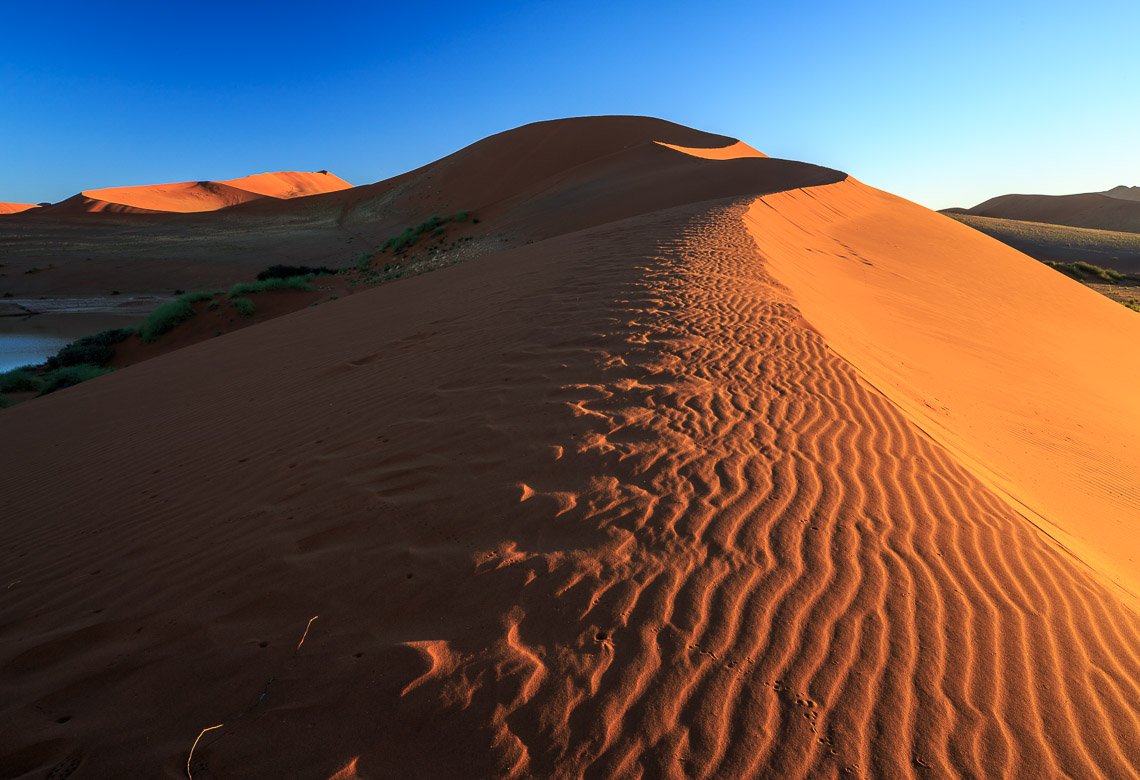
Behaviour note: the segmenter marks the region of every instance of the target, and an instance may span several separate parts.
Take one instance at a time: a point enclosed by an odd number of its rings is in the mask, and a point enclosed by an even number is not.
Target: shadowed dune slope
[[[268,257],[286,264],[347,265],[428,216],[470,210],[511,243],[543,238],[687,202],[838,181],[844,174],[804,163],[766,159],[739,142],[651,117],[589,117],[536,123],[492,136],[420,169],[375,184],[290,200],[260,198],[213,212],[147,213],[115,206],[120,213],[87,214],[88,202],[75,209],[58,203],[55,212],[0,221],[0,250],[17,270],[54,265],[53,273],[19,276],[21,295],[78,294],[110,290],[135,291],[221,286],[243,279],[264,268]],[[659,141],[712,156],[720,150],[757,156],[733,161],[731,166],[659,145]]]
[[[805,316],[822,331],[829,344],[930,434],[1058,541],[1126,591],[1133,602],[1140,593],[1140,439],[1140,363],[1130,358],[1140,340],[1140,321],[1130,311],[996,241],[907,201],[850,180],[839,184],[761,198],[750,210],[751,225],[778,278],[790,285]]]
[[[616,220],[634,185],[603,184],[544,196],[572,211],[534,229],[552,234],[578,221],[601,221],[439,272],[367,291],[168,354],[0,414],[0,436],[19,457],[0,472],[5,587],[0,597],[0,775],[185,777],[189,749],[204,727],[191,764],[194,777],[497,777],[544,778],[1131,777],[1140,770],[1140,619],[1118,594],[1011,508],[955,451],[922,434],[911,407],[877,391],[800,312],[801,279],[783,287],[768,272],[789,262],[772,244],[791,243],[786,225],[758,225],[736,188],[751,175],[759,192],[782,180],[790,221],[807,221],[799,196],[866,192],[816,168],[760,159],[700,160],[667,148],[612,159],[611,179],[641,171],[644,186],[674,191],[638,194],[640,207],[673,204]],[[692,176],[649,175],[652,166],[694,165]],[[727,197],[700,201],[719,169]]]
[[[1005,195],[994,198],[962,212],[974,215],[1115,231],[1140,232],[1140,198],[1121,197],[1119,193],[1111,195],[1107,193],[1086,193],[1060,196],[1030,195]]]

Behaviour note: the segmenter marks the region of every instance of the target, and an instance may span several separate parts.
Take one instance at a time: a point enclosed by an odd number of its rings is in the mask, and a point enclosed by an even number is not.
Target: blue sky
[[[0,17],[0,201],[58,201],[84,189],[200,179],[224,179],[273,170],[330,170],[356,185],[376,181],[432,161],[490,134],[536,120],[591,114],[647,114],[743,139],[765,153],[839,168],[868,183],[932,207],[967,206],[1006,192],[1068,193],[1140,184],[1140,59],[1136,55],[1140,2],[896,2],[555,3],[438,3],[427,8],[379,3],[200,2],[14,3]]]

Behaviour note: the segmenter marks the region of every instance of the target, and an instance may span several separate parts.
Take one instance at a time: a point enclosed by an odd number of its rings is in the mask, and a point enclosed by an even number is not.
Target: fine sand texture
[[[289,314],[0,412],[0,435],[12,457],[1,472],[0,777],[187,777],[198,778],[720,778],[1133,777],[1140,773],[1140,619],[1106,539],[1128,545],[1126,434],[1124,368],[1095,365],[1097,340],[1138,333],[1133,314],[971,229],[825,169],[761,157],[693,152],[734,143],[647,118],[588,118],[520,128],[513,156],[534,159],[488,209],[488,230],[531,221],[529,239],[477,260]],[[1004,298],[968,259],[977,252],[1002,275],[1027,274],[1036,296]],[[1084,329],[1044,345],[1024,341],[1075,311]],[[939,427],[915,394],[928,391],[949,408]],[[1010,449],[1019,429],[1026,462],[1047,470],[1030,479]],[[609,134],[621,143],[584,152],[579,141]],[[947,377],[967,371],[978,388],[962,390]],[[977,320],[983,308],[1013,333]],[[995,435],[987,449],[971,425]],[[487,140],[506,150],[512,133]]]

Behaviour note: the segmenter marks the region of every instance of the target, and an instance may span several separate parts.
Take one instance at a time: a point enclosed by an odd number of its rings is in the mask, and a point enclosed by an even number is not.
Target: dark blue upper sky
[[[1140,4],[1132,0],[1092,2],[812,2],[442,3],[421,7],[358,2],[66,2],[6,5],[0,14],[0,201],[58,201],[83,189],[188,180],[225,179],[272,170],[330,170],[356,185],[376,181],[432,161],[487,135],[536,120],[591,114],[648,114],[741,139],[764,152],[839,168],[866,182],[935,208],[970,204],[1007,192],[1066,193],[1140,184],[1140,60],[1137,56]]]

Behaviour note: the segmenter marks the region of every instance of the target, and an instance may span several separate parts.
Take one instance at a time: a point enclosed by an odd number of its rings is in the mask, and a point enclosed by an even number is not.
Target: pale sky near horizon
[[[0,201],[57,202],[84,189],[235,177],[267,171],[327,169],[356,185],[378,181],[433,161],[488,135],[534,121],[578,115],[646,114],[738,138],[768,154],[825,165],[932,208],[968,206],[1008,192],[1061,194],[1140,184],[1140,59],[1136,54],[1140,2],[1120,0],[955,3],[867,2],[580,3],[506,2],[488,6],[443,2],[428,9],[350,0],[336,4],[247,2],[55,2],[5,7],[0,25]]]

